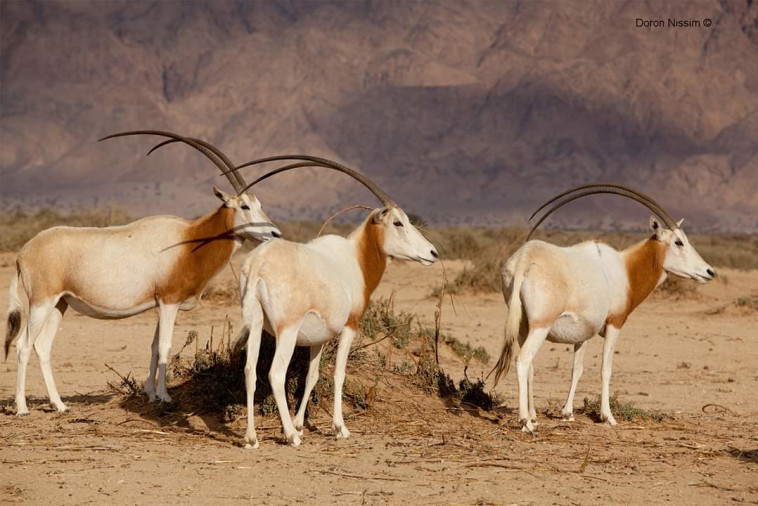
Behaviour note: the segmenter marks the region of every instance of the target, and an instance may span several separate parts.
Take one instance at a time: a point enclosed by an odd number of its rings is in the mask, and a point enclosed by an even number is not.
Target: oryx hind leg
[[[537,328],[531,328],[528,335],[520,349],[516,359],[519,388],[519,419],[523,426],[524,432],[534,432],[535,426],[532,419],[532,415],[537,413],[530,413],[530,405],[533,410],[533,399],[530,403],[531,391],[529,378],[534,376],[532,367],[534,358],[542,345],[546,339],[550,329],[549,327],[539,327]]]
[[[285,387],[286,375],[296,344],[301,321],[293,325],[278,330],[276,338],[276,349],[269,374],[270,385],[279,411],[285,438],[292,446],[297,447],[301,444],[301,440],[294,426],[292,418],[289,412]]]
[[[303,397],[297,413],[293,421],[294,426],[300,437],[304,436],[303,435],[304,420],[308,402],[313,389],[318,381],[320,361],[323,349],[323,345],[310,346],[310,360],[308,369]]]
[[[37,338],[33,345],[38,358],[46,387],[50,403],[55,407],[58,412],[65,412],[67,408],[60,397],[56,387],[51,366],[51,353],[53,342],[58,330],[61,321],[68,305],[62,298],[49,313]]]
[[[32,349],[36,340],[43,328],[50,312],[55,307],[56,301],[53,299],[37,304],[30,304],[29,312],[25,330],[19,337],[16,344],[17,348],[17,385],[15,398],[16,410],[16,416],[23,416],[29,413],[26,401],[25,391],[26,375],[28,363]]]
[[[574,397],[579,380],[583,373],[583,364],[587,341],[583,341],[579,343],[574,344],[574,358],[573,363],[571,385],[566,402],[562,410],[562,416],[569,421],[574,421],[573,413]]]

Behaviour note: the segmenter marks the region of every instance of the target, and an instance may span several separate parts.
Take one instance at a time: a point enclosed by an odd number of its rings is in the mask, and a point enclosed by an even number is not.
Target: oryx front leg
[[[310,346],[310,357],[309,368],[307,374],[304,393],[299,409],[293,421],[294,427],[300,437],[303,437],[303,430],[305,414],[310,397],[319,377],[319,371],[320,361],[324,345]]]
[[[67,409],[60,397],[56,387],[51,366],[51,351],[53,342],[59,326],[68,305],[62,298],[50,312],[39,335],[34,343],[34,348],[37,354],[44,380],[48,393],[48,397],[50,402],[58,412],[64,413]]]
[[[530,374],[532,367],[533,360],[547,336],[549,332],[549,327],[531,329],[524,343],[520,350],[516,359],[519,385],[519,420],[523,425],[522,430],[525,432],[534,432],[535,428],[530,411],[529,390],[529,379],[533,372]],[[533,400],[531,406],[533,410]]]
[[[276,341],[276,349],[269,374],[270,385],[275,399],[282,423],[283,430],[285,438],[292,446],[297,447],[301,444],[301,440],[294,427],[292,419],[288,408],[285,385],[287,370],[291,360],[297,340],[297,336],[299,331],[299,322],[298,324],[279,331]]]
[[[244,439],[247,448],[252,448],[256,449],[260,446],[255,429],[254,418],[254,401],[257,377],[257,372],[256,370],[262,336],[263,322],[263,313],[259,302],[255,300],[250,303],[250,308],[243,308],[243,319],[246,315],[244,309],[248,309],[249,313],[248,318],[249,332],[247,342],[247,353],[245,369],[245,378],[247,401],[247,427]]]
[[[144,389],[149,401],[152,402],[158,400],[155,388],[155,382],[158,364],[158,351],[160,322],[158,322],[155,327],[154,338],[151,345],[151,358],[148,377],[147,378]]]
[[[583,373],[583,363],[587,340],[574,345],[574,359],[573,364],[571,385],[566,402],[562,410],[562,416],[569,421],[574,421],[573,410],[574,397],[579,380]]]
[[[23,416],[29,413],[26,401],[25,392],[25,388],[26,372],[30,355],[35,342],[39,334],[42,330],[49,314],[53,307],[54,300],[49,302],[37,305],[30,305],[29,312],[25,331],[20,335],[16,345],[17,347],[17,386],[15,398],[16,410],[16,416]]]
[[[352,342],[356,334],[356,330],[350,327],[345,327],[340,335],[335,365],[334,382],[334,401],[333,424],[332,428],[336,431],[338,438],[348,438],[350,434],[349,430],[346,428],[342,412],[342,394],[346,371],[346,364]]]
[[[170,402],[172,400],[167,391],[166,380],[166,373],[172,341],[173,330],[178,309],[178,305],[175,304],[165,305],[161,303],[159,311],[159,324],[158,355],[158,385],[156,394],[159,400],[163,402]]]
[[[615,346],[620,329],[611,326],[607,326],[605,336],[601,373],[602,390],[601,391],[601,407],[600,414],[601,420],[606,421],[612,426],[616,426],[617,423],[610,409],[610,384],[612,369],[612,364]]]

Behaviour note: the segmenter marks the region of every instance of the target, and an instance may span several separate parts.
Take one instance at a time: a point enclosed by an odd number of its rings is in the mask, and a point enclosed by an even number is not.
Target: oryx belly
[[[339,329],[335,329],[334,326],[330,326],[326,320],[320,315],[314,312],[309,312],[303,320],[299,330],[297,341],[297,346],[310,346],[321,345],[336,337],[339,333]]]
[[[593,321],[573,312],[564,312],[555,321],[552,326],[548,335],[547,340],[554,343],[571,344],[580,343],[589,339],[597,333],[602,325],[602,321]]]
[[[71,308],[84,315],[98,319],[118,319],[133,316],[140,313],[157,306],[155,299],[131,305],[122,305],[119,307],[111,307],[96,305],[80,298],[72,294],[65,294],[62,298],[68,303]]]

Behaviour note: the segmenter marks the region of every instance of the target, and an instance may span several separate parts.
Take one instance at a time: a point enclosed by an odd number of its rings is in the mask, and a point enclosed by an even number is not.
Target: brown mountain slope
[[[173,145],[145,159],[150,139],[93,142],[100,136],[129,128],[164,128],[213,140],[237,162],[277,152],[306,152],[340,159],[369,173],[409,210],[439,222],[499,223],[520,218],[556,190],[585,181],[618,180],[642,187],[699,230],[758,230],[758,8],[749,1],[633,2],[5,2],[0,5],[2,36],[0,112],[0,201],[3,206],[117,202],[141,212],[197,214],[212,204],[208,184],[219,181],[206,162],[191,150]],[[321,216],[338,205],[371,200],[364,191],[337,175],[310,171],[281,177],[259,187],[260,196],[276,218]],[[603,197],[567,209],[550,222],[591,227],[646,224],[643,210]],[[637,19],[711,19],[711,27],[637,28]]]

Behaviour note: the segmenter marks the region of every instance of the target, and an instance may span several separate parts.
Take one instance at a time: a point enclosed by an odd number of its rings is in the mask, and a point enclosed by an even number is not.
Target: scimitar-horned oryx
[[[25,377],[32,346],[37,354],[51,404],[60,412],[67,410],[56,389],[50,362],[52,344],[63,315],[69,306],[90,317],[102,319],[126,318],[155,307],[159,307],[159,319],[152,344],[150,368],[145,390],[151,400],[171,401],[166,386],[166,369],[177,310],[190,310],[197,304],[210,279],[220,272],[244,239],[264,241],[282,236],[263,211],[257,198],[242,191],[246,184],[241,175],[229,171],[235,167],[222,152],[207,142],[167,132],[148,130],[114,134],[104,139],[128,135],[151,134],[166,137],[189,145],[203,153],[225,174],[237,193],[230,195],[214,187],[214,193],[222,202],[220,208],[193,221],[171,216],[153,216],[122,226],[102,228],[80,227],[54,227],[39,233],[22,248],[16,260],[17,273],[11,281],[5,352],[6,359],[11,343],[21,330],[23,303],[19,295],[19,286],[23,287],[29,302],[29,311],[25,329],[17,342],[18,374],[15,403],[18,416],[28,412],[25,394]],[[156,393],[155,378],[158,367],[160,371]]]
[[[649,197],[634,189],[613,182],[579,186],[556,196],[537,211],[558,200],[531,229],[526,242],[508,260],[502,269],[503,294],[507,305],[507,313],[503,351],[495,368],[495,385],[509,369],[514,343],[518,339],[520,350],[516,359],[519,389],[519,418],[525,431],[534,432],[536,417],[533,396],[533,359],[544,341],[573,344],[575,352],[571,386],[562,414],[569,419],[573,419],[573,397],[583,369],[583,359],[587,341],[597,333],[605,338],[602,362],[601,418],[616,426],[610,407],[610,380],[615,343],[621,329],[632,311],[670,274],[704,283],[715,278],[715,271],[696,251],[681,228],[682,221],[675,222],[663,208]],[[528,239],[545,218],[564,205],[579,198],[600,193],[613,194],[629,198],[649,208],[655,214],[649,219],[652,236],[620,252],[603,243],[591,241],[568,247],[558,247],[542,241]]]

